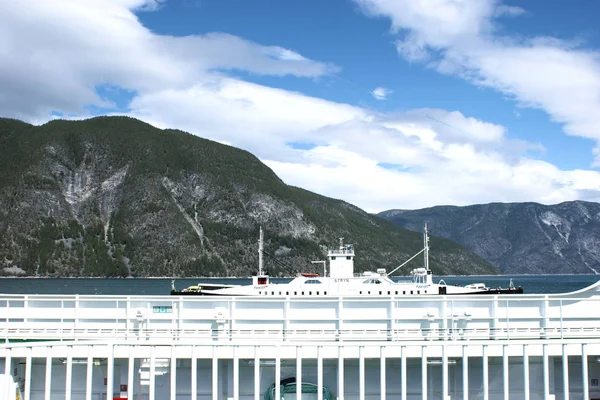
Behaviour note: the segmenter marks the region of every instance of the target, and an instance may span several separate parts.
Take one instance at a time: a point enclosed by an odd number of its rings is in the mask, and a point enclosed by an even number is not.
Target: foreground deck
[[[600,397],[600,389],[597,384],[600,373],[600,341],[559,340],[461,343],[435,343],[427,342],[375,344],[371,343],[334,344],[316,345],[312,343],[292,345],[204,345],[184,344],[158,345],[111,342],[67,342],[21,343],[1,348],[0,355],[12,373],[3,377],[5,399],[14,398],[15,387],[8,389],[11,379],[15,379],[25,399],[85,399],[89,400],[121,398],[140,399],[260,399],[271,384],[289,376],[327,388],[339,399],[582,399]],[[305,399],[322,398],[315,394],[304,394]],[[300,398],[287,394],[285,398]],[[279,398],[277,385],[275,398]]]
[[[562,296],[551,295],[396,298],[392,297],[348,298],[326,297],[303,299],[288,297],[244,298],[214,298],[115,296],[0,296],[0,334],[5,341],[0,347],[0,382],[1,398],[14,398],[17,391],[26,399],[80,399],[91,400],[120,398],[139,399],[261,399],[270,385],[290,376],[319,386],[315,394],[283,393],[276,384],[274,398],[323,399],[321,388],[326,387],[337,399],[553,399],[579,399],[600,398],[600,298],[596,287]]]

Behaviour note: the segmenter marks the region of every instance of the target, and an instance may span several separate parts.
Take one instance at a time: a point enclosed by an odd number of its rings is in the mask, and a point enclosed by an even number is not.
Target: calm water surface
[[[0,293],[7,294],[77,294],[86,295],[93,294],[116,295],[166,295],[170,294],[171,279],[112,279],[64,278],[5,278],[0,280]],[[464,285],[469,283],[484,282],[491,287],[507,287],[511,278],[516,286],[522,286],[526,293],[564,293],[584,288],[600,280],[600,275],[508,275],[506,276],[459,276],[433,277],[436,283],[442,278],[447,284]],[[176,289],[181,289],[201,282],[239,284],[247,284],[251,283],[250,279],[214,279],[199,278],[195,279],[175,279]],[[287,282],[291,279],[273,279],[274,282]]]

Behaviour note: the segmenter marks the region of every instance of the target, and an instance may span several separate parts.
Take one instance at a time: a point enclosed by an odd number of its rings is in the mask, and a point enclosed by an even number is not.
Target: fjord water
[[[171,278],[140,279],[67,278],[6,278],[0,280],[0,294],[41,294],[122,295],[166,295],[170,294]],[[582,289],[600,280],[600,275],[509,275],[505,276],[449,276],[435,277],[433,281],[437,283],[442,278],[447,284],[462,285],[471,283],[484,282],[490,287],[508,287],[510,279],[513,279],[514,285],[523,287],[526,294],[537,294],[564,293]],[[195,279],[176,279],[175,283],[177,290],[203,282],[209,283],[250,284],[250,279],[233,278],[227,279],[216,279],[199,278]],[[287,282],[291,279],[272,279],[273,282]],[[406,276],[393,279],[406,279]]]

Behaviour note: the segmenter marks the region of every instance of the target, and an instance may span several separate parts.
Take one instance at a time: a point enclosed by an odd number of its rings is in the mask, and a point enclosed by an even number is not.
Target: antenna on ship
[[[423,238],[424,240],[424,266],[427,271],[429,271],[429,257],[428,259],[429,251],[429,243],[428,230],[427,223],[425,223],[424,228]]]
[[[262,226],[260,226],[259,229],[259,239],[258,243],[259,245],[258,249],[259,257],[259,276],[263,276],[263,233]]]

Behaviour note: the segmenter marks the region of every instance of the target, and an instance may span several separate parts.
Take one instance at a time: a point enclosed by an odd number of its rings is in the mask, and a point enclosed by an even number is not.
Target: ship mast
[[[423,238],[424,242],[424,266],[427,271],[429,271],[429,256],[428,258],[429,250],[429,241],[427,223],[425,223],[424,228]]]
[[[262,276],[263,274],[263,232],[262,227],[260,227],[258,244],[259,244],[258,248],[259,258],[259,271],[258,276]]]

